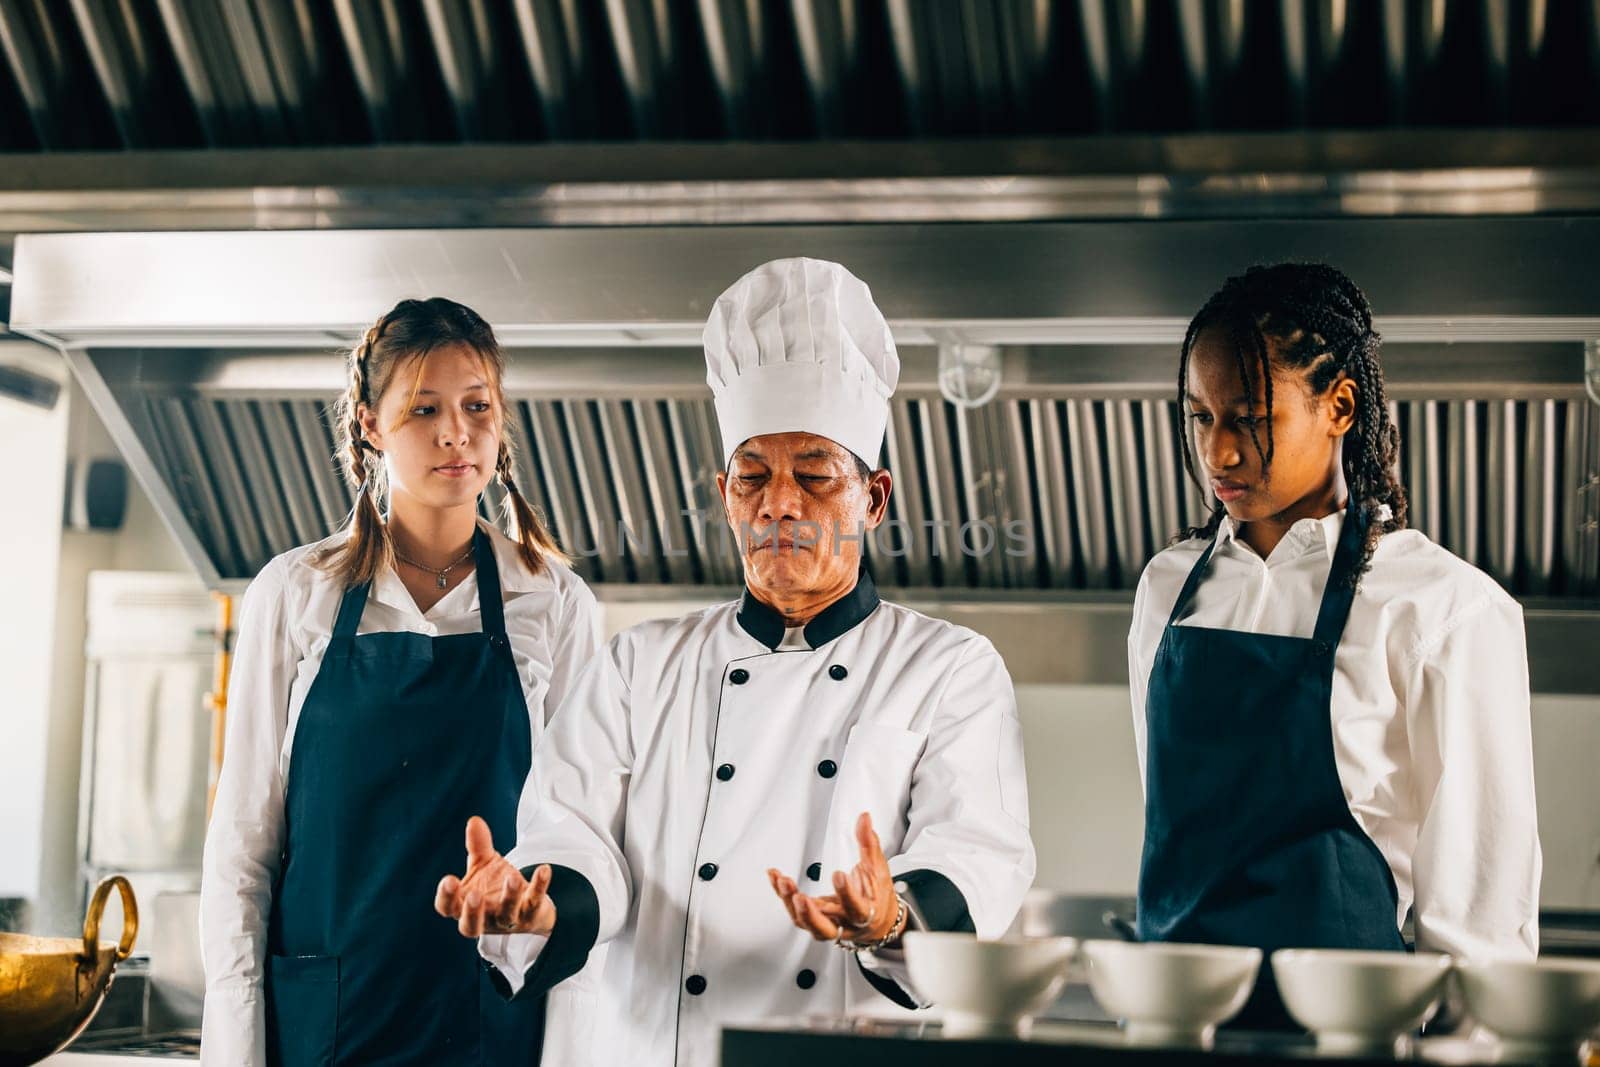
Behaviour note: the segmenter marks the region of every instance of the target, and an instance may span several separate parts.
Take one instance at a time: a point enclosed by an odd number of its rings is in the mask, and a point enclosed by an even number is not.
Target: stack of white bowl
[[[1319,1047],[1348,1054],[1392,1052],[1399,1037],[1416,1029],[1432,1016],[1452,974],[1458,978],[1469,1016],[1496,1038],[1501,1062],[1575,1064],[1581,1045],[1600,1028],[1600,960],[1560,959],[1464,962],[1433,954],[1369,953],[1327,950],[1284,950],[1272,955],[1273,972],[1290,1015],[1317,1035]]]
[[[1402,1038],[1418,1029],[1434,1015],[1453,974],[1458,975],[1470,1016],[1499,1039],[1500,1060],[1519,1063],[1574,1062],[1580,1045],[1600,1028],[1600,961],[1565,959],[1518,962],[1458,963],[1440,954],[1290,948],[1272,953],[1269,965],[1288,1013],[1315,1036],[1319,1049],[1338,1056],[1394,1055]],[[1208,1045],[1216,1026],[1237,1014],[1249,996],[1261,958],[1259,950],[1218,946],[1090,941],[1081,946],[1089,965],[1090,988],[1107,1012],[1121,1018],[1130,1043]]]
[[[1081,948],[1091,991],[1106,1013],[1120,1020],[1128,1044],[1207,1047],[1217,1027],[1237,1014],[1248,1000],[1263,962],[1262,950],[1246,947],[1076,939],[1068,937],[1015,937],[985,942],[969,934],[913,932],[906,935],[907,966],[917,991],[941,1006],[947,1037],[1027,1034],[1031,1018],[1059,995],[1072,960]],[[1319,1049],[1338,1056],[1389,1056],[1435,1013],[1452,975],[1458,976],[1469,1014],[1498,1038],[1501,1060],[1518,1063],[1575,1062],[1579,1046],[1600,1028],[1600,960],[1548,959],[1535,962],[1457,963],[1440,954],[1288,948],[1271,954],[1273,976],[1290,1016],[1315,1035]]]

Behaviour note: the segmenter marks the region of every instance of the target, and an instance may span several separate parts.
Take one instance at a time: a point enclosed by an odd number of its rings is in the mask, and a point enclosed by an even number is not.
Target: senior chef
[[[914,924],[997,937],[1010,924],[1034,875],[1021,738],[1011,680],[990,641],[970,630],[882,601],[862,562],[863,534],[883,522],[891,489],[890,472],[876,468],[900,364],[890,332],[866,285],[836,262],[786,258],[761,265],[717,300],[703,336],[726,464],[716,481],[745,569],[743,597],[675,619],[646,622],[616,636],[581,675],[539,747],[520,806],[517,845],[502,858],[477,819],[468,824],[466,874],[442,879],[436,907],[479,943],[508,995],[536,996],[579,971],[596,945],[609,945],[599,988],[596,1033],[563,1036],[562,1047],[586,1047],[590,1063],[714,1064],[722,1023],[803,1014],[907,1011],[925,1005],[905,970],[899,937]]]

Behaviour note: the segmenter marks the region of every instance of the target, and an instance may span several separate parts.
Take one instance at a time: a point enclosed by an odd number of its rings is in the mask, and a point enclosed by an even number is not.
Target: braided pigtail
[[[380,454],[367,438],[361,422],[361,410],[376,407],[370,372],[371,355],[382,339],[389,319],[389,315],[374,325],[349,353],[347,387],[335,405],[335,423],[338,435],[340,464],[356,498],[347,525],[348,537],[325,554],[321,563],[338,574],[346,587],[369,583],[384,567],[392,565],[392,545],[380,512],[380,503],[386,492],[386,475]]]
[[[1369,331],[1363,343],[1347,362],[1345,371],[1356,384],[1358,395],[1356,420],[1343,456],[1345,475],[1352,494],[1366,511],[1370,519],[1356,580],[1367,570],[1378,541],[1384,534],[1405,529],[1409,518],[1408,495],[1398,475],[1399,434],[1390,417],[1382,373],[1377,354],[1380,339],[1378,333]]]
[[[1212,500],[1212,505],[1205,521],[1199,524],[1183,527],[1173,539],[1173,543],[1194,539],[1210,540],[1216,533],[1225,511],[1221,503],[1207,492],[1205,482],[1198,474],[1190,443],[1186,422],[1187,374],[1191,351],[1200,330],[1210,322],[1209,313],[1218,298],[1213,296],[1212,301],[1191,321],[1181,348],[1178,375],[1178,436],[1184,469],[1189,476],[1201,489],[1203,496]]]
[[[544,566],[547,559],[553,558],[568,564],[571,559],[564,553],[546,525],[520,491],[515,481],[513,452],[509,437],[502,432],[496,464],[496,474],[507,492],[504,510],[512,525],[513,533],[519,543],[523,561],[533,573],[538,573]]]

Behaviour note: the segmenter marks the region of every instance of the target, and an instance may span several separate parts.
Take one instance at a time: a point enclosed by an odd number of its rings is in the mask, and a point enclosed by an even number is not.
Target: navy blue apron
[[[1349,578],[1358,565],[1366,519],[1353,506],[1346,516],[1311,639],[1180,625],[1217,547],[1214,539],[1202,553],[1178,596],[1153,663],[1147,696],[1146,826],[1138,893],[1137,929],[1141,940],[1258,946],[1267,952],[1290,947],[1405,950],[1397,925],[1397,891],[1386,859],[1353,818],[1337,773],[1330,710],[1335,655],[1355,595]],[[1256,990],[1235,1025],[1277,1028],[1290,1024],[1264,959]]]
[[[475,945],[432,908],[438,879],[462,867],[464,826],[471,815],[484,816],[502,853],[514,844],[517,802],[531,762],[530,720],[505,629],[499,577],[490,540],[480,528],[474,536],[482,632],[433,637],[408,631],[356,635],[370,586],[352,587],[343,597],[326,654],[300,713],[287,777],[285,852],[273,898],[266,977],[268,1062],[285,1067],[340,1064],[472,1065],[498,1063],[538,1064],[545,1000],[507,1001],[491,987]]]

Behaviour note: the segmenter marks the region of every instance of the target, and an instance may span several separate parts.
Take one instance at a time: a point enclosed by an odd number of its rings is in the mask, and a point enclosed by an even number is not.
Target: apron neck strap
[[[492,636],[505,636],[505,629],[502,593],[497,562],[490,537],[481,527],[475,526],[473,544],[477,574],[480,615],[483,633]]]
[[[1217,535],[1214,535],[1191,570],[1173,606],[1167,625],[1174,626],[1185,613],[1205,573],[1217,545]]]
[[[478,582],[480,615],[483,633],[493,636],[504,636],[505,632],[502,595],[497,564],[491,540],[481,527],[474,527],[473,548]],[[366,605],[371,586],[370,582],[350,587],[343,595],[332,633],[333,638],[355,638]]]
[[[1313,639],[1336,645],[1343,632],[1354,597],[1354,589],[1349,577],[1357,563],[1367,528],[1366,513],[1351,496],[1317,618]],[[1176,625],[1185,613],[1205,573],[1217,545],[1215,534],[1190,572],[1169,616],[1168,626]]]
[[[349,639],[355,637],[369,594],[371,582],[364,582],[347,589],[343,595],[332,633],[333,639]]]
[[[1328,577],[1314,632],[1314,639],[1330,646],[1337,646],[1344,630],[1355,595],[1354,583],[1350,580],[1357,566],[1368,525],[1366,512],[1352,495],[1348,506]]]

